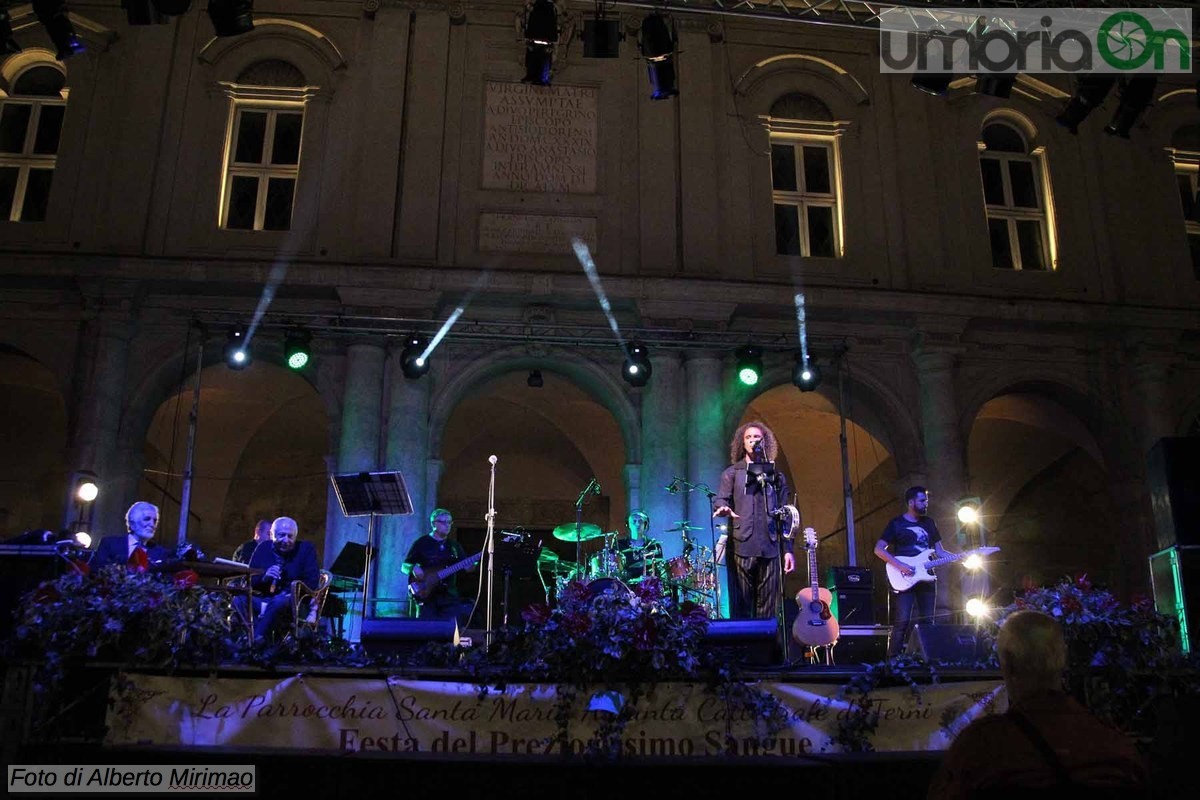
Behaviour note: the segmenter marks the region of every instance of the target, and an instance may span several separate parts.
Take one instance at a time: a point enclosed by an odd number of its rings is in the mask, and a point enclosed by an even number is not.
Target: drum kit
[[[711,548],[696,543],[690,532],[702,529],[683,520],[663,533],[681,534],[684,545],[682,554],[666,560],[661,541],[650,538],[635,542],[620,539],[617,532],[604,532],[598,525],[570,523],[558,526],[553,531],[554,538],[564,542],[581,543],[599,542],[600,547],[584,557],[582,564],[564,560],[551,549],[543,547],[538,560],[539,570],[542,574],[548,602],[560,596],[567,584],[575,580],[583,580],[594,596],[611,588],[621,591],[629,591],[629,587],[649,578],[658,578],[677,599],[713,603],[717,584]]]

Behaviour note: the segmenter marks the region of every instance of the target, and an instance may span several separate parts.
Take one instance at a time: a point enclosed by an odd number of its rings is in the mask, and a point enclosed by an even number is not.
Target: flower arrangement
[[[709,620],[708,609],[691,601],[675,602],[655,577],[627,587],[619,583],[599,587],[576,580],[565,585],[555,609],[538,602],[522,611],[523,626],[502,632],[488,649],[470,652],[464,664],[487,692],[486,681],[493,678],[555,683],[557,695],[556,712],[559,742],[568,741],[571,712],[581,692],[591,691],[590,706],[608,711],[588,745],[588,754],[615,758],[620,752],[622,732],[636,712],[637,703],[654,683],[669,680],[703,681],[708,689],[724,702],[764,721],[764,734],[777,733],[786,714],[775,697],[739,679],[736,669],[720,660],[703,642]]]
[[[1120,729],[1137,733],[1153,722],[1149,710],[1158,699],[1183,691],[1193,692],[1200,687],[1193,664],[1181,652],[1177,620],[1157,612],[1150,598],[1135,596],[1129,604],[1121,602],[1108,590],[1095,586],[1086,574],[1062,578],[1056,585],[1028,590],[997,616],[997,626],[1012,612],[1024,609],[1040,611],[1060,621],[1068,649],[1068,686],[1094,713]]]
[[[224,593],[210,592],[198,585],[198,576],[189,569],[170,576],[132,570],[122,565],[105,567],[92,576],[79,569],[44,583],[24,598],[18,609],[13,642],[16,655],[36,656],[45,662],[36,682],[38,691],[52,692],[62,681],[69,666],[91,659],[165,667],[188,663],[214,664],[232,653],[231,606]]]

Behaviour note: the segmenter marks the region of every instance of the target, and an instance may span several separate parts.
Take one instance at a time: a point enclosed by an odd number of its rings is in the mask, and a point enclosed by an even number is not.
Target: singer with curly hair
[[[788,501],[788,484],[782,473],[774,468],[779,446],[773,432],[763,422],[753,421],[741,425],[730,440],[731,465],[723,471],[717,493],[713,500],[713,517],[729,517],[729,536],[726,556],[732,566],[730,573],[730,604],[732,617],[770,618],[775,616],[783,589],[782,574],[793,572],[795,565],[792,540],[783,536],[784,523],[776,514]]]

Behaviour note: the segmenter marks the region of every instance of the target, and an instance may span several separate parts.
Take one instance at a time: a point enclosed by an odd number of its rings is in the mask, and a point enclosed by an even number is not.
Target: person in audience
[[[1056,797],[1086,796],[1088,791],[1104,790],[1106,797],[1123,790],[1135,796],[1146,786],[1147,770],[1131,739],[1104,724],[1061,688],[1067,657],[1067,648],[1061,628],[1053,618],[1040,612],[1025,609],[1007,617],[995,641],[1008,698],[1008,712],[976,719],[959,734],[947,752],[928,790],[928,800],[965,800],[978,798],[1021,797],[1026,790],[1053,790]]]

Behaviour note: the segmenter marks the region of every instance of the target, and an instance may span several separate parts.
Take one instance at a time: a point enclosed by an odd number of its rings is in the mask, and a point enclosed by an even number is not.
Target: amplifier
[[[873,588],[873,573],[871,569],[866,567],[836,566],[830,566],[827,572],[826,588],[832,589],[860,589],[869,590]]]
[[[869,664],[884,661],[887,656],[887,649],[890,627],[883,625],[845,625],[840,628],[839,638],[833,649],[833,658],[836,665]]]

